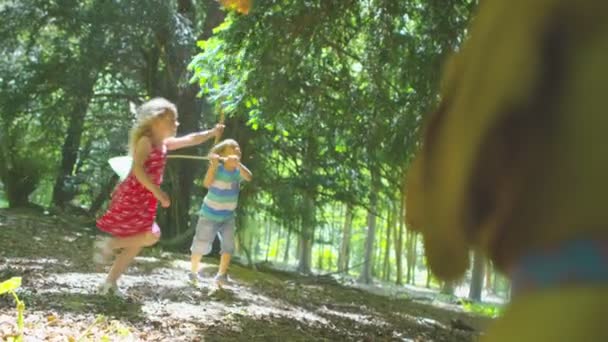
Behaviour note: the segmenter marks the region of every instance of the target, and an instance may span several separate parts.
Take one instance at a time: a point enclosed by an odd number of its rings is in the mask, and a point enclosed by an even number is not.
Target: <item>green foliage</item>
[[[0,178],[8,203],[0,197],[0,206],[51,205],[53,189],[59,184],[69,203],[85,208],[106,202],[113,187],[107,159],[125,153],[129,128],[133,121],[128,102],[138,103],[151,96],[164,96],[178,103],[182,134],[207,127],[217,119],[211,113],[226,112],[226,136],[240,141],[245,163],[254,172],[254,181],[242,189],[238,215],[262,223],[268,216],[295,238],[315,232],[312,260],[337,260],[343,216],[327,215],[347,202],[355,207],[351,245],[351,266],[363,262],[372,171],[379,173],[379,213],[400,201],[400,185],[417,142],[423,116],[436,102],[440,63],[446,53],[459,45],[476,0],[418,1],[323,1],[258,1],[249,16],[221,13],[216,1],[171,2],[158,0],[61,2],[22,1],[3,4],[0,8],[3,20],[0,34]],[[182,234],[205,193],[200,184],[189,180],[204,172],[201,164],[169,161],[164,186],[171,194],[173,207],[159,211],[159,221],[167,238]],[[250,243],[264,230],[255,224],[244,224],[241,236]],[[270,243],[270,258],[282,259],[287,243]],[[385,247],[384,235],[376,237],[376,250]],[[205,146],[184,153],[201,155],[209,149]],[[335,246],[320,245],[330,239]],[[298,243],[291,243],[292,256]]]
[[[494,318],[498,317],[502,315],[504,311],[504,306],[495,304],[473,302],[461,299],[460,303],[465,311],[468,312],[488,317]]]
[[[0,182],[0,208],[7,208],[9,204],[6,198],[6,196],[5,191],[4,191],[2,182]]]
[[[14,277],[1,283],[0,284],[0,295],[7,293],[14,294],[14,291],[21,287],[21,278],[19,277]]]
[[[113,338],[109,336],[129,337],[131,333],[128,327],[115,320],[109,322],[106,316],[102,315],[98,315],[93,323],[91,323],[77,338],[69,337],[70,341],[87,341],[88,336],[94,327],[104,324],[103,330],[106,332],[101,338],[102,340],[107,341],[113,340]],[[9,337],[8,341],[20,342],[23,341],[24,321],[25,303],[17,297],[16,290],[21,287],[21,277],[14,277],[1,283],[0,284],[0,295],[8,293],[12,295],[16,303],[18,336],[16,338],[12,337]],[[49,321],[57,319],[55,316],[48,316]],[[62,303],[67,307],[70,302]]]
[[[372,3],[351,0],[331,4],[321,1],[303,2],[260,2],[249,16],[229,16],[214,32],[214,36],[197,44],[203,51],[193,59],[190,67],[204,94],[215,104],[235,116],[244,118],[252,129],[265,131],[250,143],[263,151],[273,151],[257,155],[264,164],[261,189],[270,193],[272,198],[282,197],[281,206],[275,210],[277,217],[294,217],[282,207],[292,208],[281,194],[286,191],[292,194],[309,193],[318,205],[334,200],[366,204],[369,178],[368,168],[380,168],[387,181],[382,191],[391,197],[415,146],[421,117],[436,100],[436,79],[440,70],[429,65],[437,66],[444,54],[457,44],[468,19],[472,1],[422,4],[413,1],[396,4],[385,2]],[[433,16],[441,25],[430,27],[426,20]],[[294,167],[279,167],[286,164]]]
[[[16,304],[18,336],[14,341],[21,342],[23,339],[24,319],[25,303],[19,299],[15,291],[21,287],[21,277],[14,277],[1,283],[0,284],[0,295],[7,293],[11,294],[14,298]]]

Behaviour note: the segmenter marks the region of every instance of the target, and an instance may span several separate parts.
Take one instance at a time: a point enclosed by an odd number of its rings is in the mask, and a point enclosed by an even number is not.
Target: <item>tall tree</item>
[[[476,250],[474,253],[473,261],[473,265],[470,285],[469,294],[469,299],[477,301],[481,301],[483,286],[485,267],[485,263],[486,261],[482,253]]]
[[[359,278],[359,282],[367,284],[371,283],[373,279],[372,276],[373,254],[375,238],[377,210],[378,205],[379,179],[378,170],[372,167],[371,172],[371,178],[372,184],[370,188],[370,206],[367,217],[367,233],[365,241],[365,247],[363,265],[361,273]]]
[[[417,245],[418,237],[416,233],[408,229],[407,234],[407,252],[406,250],[407,258],[407,267],[406,282],[410,284],[414,284],[415,282],[416,261],[417,257]]]
[[[348,272],[349,268],[349,260],[350,248],[351,232],[353,213],[353,209],[351,205],[347,204],[345,211],[345,217],[342,232],[342,237],[340,247],[338,262],[338,271],[343,272]]]
[[[403,255],[403,239],[405,220],[405,197],[404,193],[401,193],[399,206],[398,212],[396,216],[399,218],[399,222],[397,235],[395,239],[394,238],[395,244],[396,266],[396,285],[403,285],[403,269],[402,265]]]
[[[456,46],[465,27],[472,1],[425,2],[409,1],[400,2],[380,1],[367,2],[352,0],[333,2],[315,0],[307,2],[258,2],[249,16],[229,15],[212,38],[200,44],[203,50],[194,60],[192,64],[201,86],[212,102],[223,107],[233,115],[246,118],[250,128],[264,132],[254,144],[271,152],[258,156],[265,178],[274,181],[259,183],[260,189],[269,196],[277,207],[268,209],[276,214],[295,215],[284,208],[298,199],[273,200],[289,189],[291,194],[317,206],[331,200],[369,208],[369,173],[365,168],[373,161],[380,172],[378,177],[392,184],[398,184],[412,152],[415,148],[422,114],[436,102],[439,64],[444,54]],[[301,217],[299,256],[301,267],[307,263],[310,234],[318,220],[314,217]],[[314,158],[307,157],[306,152],[312,140],[318,147]],[[381,185],[378,191],[394,197],[393,190]],[[315,216],[321,211],[301,210]]]
[[[393,214],[394,210],[389,206],[387,214],[388,219],[386,223],[386,233],[384,249],[384,253],[383,270],[382,274],[383,280],[388,281],[390,277],[390,265],[389,258],[390,260],[391,238],[391,232],[394,227],[394,218]]]

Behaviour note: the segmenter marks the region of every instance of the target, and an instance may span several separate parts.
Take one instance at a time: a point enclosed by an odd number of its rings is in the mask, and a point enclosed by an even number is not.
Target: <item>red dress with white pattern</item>
[[[142,185],[136,178],[132,171],[127,178],[118,186],[113,195],[107,211],[104,215],[97,220],[97,227],[101,230],[117,237],[126,237],[141,233],[150,232],[160,235],[160,229],[154,221],[156,216],[158,201],[151,192]],[[144,170],[153,183],[159,186],[162,182],[162,178],[166,160],[166,146],[158,147],[153,146],[147,159],[144,163]]]

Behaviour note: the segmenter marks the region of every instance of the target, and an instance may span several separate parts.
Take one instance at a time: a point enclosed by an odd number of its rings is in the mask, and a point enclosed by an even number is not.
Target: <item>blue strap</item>
[[[608,286],[608,240],[581,239],[569,241],[555,248],[524,256],[516,266],[511,273],[512,289],[515,295],[533,290],[579,285],[601,285]]]

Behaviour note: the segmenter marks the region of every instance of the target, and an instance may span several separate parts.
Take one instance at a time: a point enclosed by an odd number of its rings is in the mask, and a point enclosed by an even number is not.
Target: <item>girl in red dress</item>
[[[103,264],[111,258],[115,249],[123,249],[116,258],[105,281],[99,290],[103,294],[120,294],[117,287],[117,280],[143,247],[154,245],[160,238],[160,229],[155,222],[158,201],[165,208],[170,206],[169,196],[160,189],[165,164],[167,151],[200,144],[215,136],[221,135],[224,125],[218,125],[213,129],[176,138],[175,134],[178,125],[176,105],[163,98],[155,98],[143,104],[137,111],[137,120],[131,132],[129,143],[129,151],[133,158],[133,164],[129,175],[117,188],[113,194],[107,212],[97,220],[97,228],[113,236],[98,240],[95,244],[94,261],[98,264]]]

